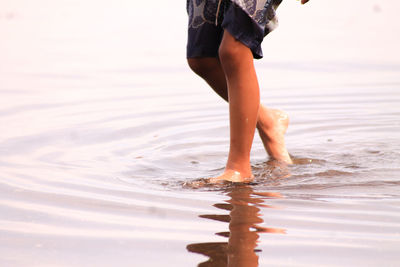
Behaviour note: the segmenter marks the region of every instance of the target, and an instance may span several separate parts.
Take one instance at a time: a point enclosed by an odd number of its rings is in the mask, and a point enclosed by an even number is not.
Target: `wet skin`
[[[210,180],[212,182],[216,182],[220,180],[224,180],[236,182],[247,182],[253,179],[250,163],[250,153],[256,127],[257,128],[266,150],[271,158],[290,164],[292,163],[284,142],[284,134],[288,126],[289,119],[286,113],[282,111],[268,108],[260,104],[259,87],[257,78],[254,67],[252,54],[249,48],[233,38],[228,32],[225,32],[223,40],[221,44],[219,58],[189,58],[188,62],[193,71],[206,81],[216,93],[229,102],[230,118],[230,147],[228,159],[225,170],[223,174]]]
[[[248,182],[254,179],[251,168],[250,161],[250,153],[253,141],[255,130],[257,128],[265,148],[271,158],[278,161],[289,164],[293,163],[286,148],[284,137],[289,121],[288,115],[282,111],[274,109],[270,109],[260,104],[260,91],[257,76],[255,71],[252,52],[249,48],[236,39],[227,31],[225,31],[220,45],[218,58],[189,58],[188,63],[192,70],[206,81],[216,93],[229,103],[230,139],[230,146],[227,163],[224,171],[220,176],[209,179],[212,183],[221,181],[242,182]],[[301,0],[301,5],[306,3],[310,0]]]

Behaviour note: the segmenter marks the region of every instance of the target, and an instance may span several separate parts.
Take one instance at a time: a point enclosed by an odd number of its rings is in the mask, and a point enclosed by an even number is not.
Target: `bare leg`
[[[267,152],[271,158],[285,163],[291,164],[293,163],[289,154],[286,147],[284,136],[288,127],[289,121],[288,114],[280,110],[274,109],[269,109],[261,104],[258,113],[257,128],[262,141]]]
[[[271,158],[280,161],[291,164],[292,162],[285,146],[284,135],[288,127],[289,119],[288,115],[283,111],[274,109],[270,109],[261,104],[260,104],[258,113],[257,124],[257,128],[265,148]],[[228,93],[226,79],[219,58],[189,58],[188,62],[193,71],[205,80],[214,90],[217,94],[221,96],[224,100],[228,101]]]
[[[239,42],[229,35],[223,39],[230,50],[222,51],[225,49],[222,44],[220,53],[225,64],[224,70],[219,58],[189,58],[188,62],[193,71],[203,78],[221,97],[228,101],[228,92],[227,88],[230,83],[233,87],[233,99],[240,100],[249,100],[248,96],[255,96],[259,100],[259,92],[257,78],[254,70],[253,61],[250,50]],[[260,105],[257,111],[257,128],[267,151],[272,158],[288,163],[292,163],[289,155],[286,149],[283,136],[288,126],[288,116],[283,111],[270,109]],[[220,179],[240,181],[244,179],[245,175],[251,175],[250,163],[242,164],[246,161],[236,155],[249,155],[249,150],[251,147],[252,137],[250,144],[242,144],[241,148],[247,147],[247,149],[237,151],[233,149],[236,145],[237,139],[231,137],[231,143],[230,156],[228,160],[227,169]],[[246,107],[240,104],[242,110],[234,108],[233,114],[238,111],[239,116],[246,117],[244,113],[240,112],[246,111]],[[231,135],[235,136],[235,129],[241,132],[241,127],[233,128],[231,123]],[[247,134],[243,132],[243,136],[237,135],[236,138],[242,139]],[[230,99],[232,98],[232,90],[229,89]],[[252,108],[257,107],[259,105],[252,103]],[[238,117],[231,113],[231,119]],[[257,92],[250,94],[252,88]],[[243,167],[236,168],[236,164]],[[246,103],[251,103],[255,101],[250,101]],[[235,60],[240,62],[236,64]],[[246,96],[243,99],[242,95]],[[241,171],[234,169],[241,169]],[[237,162],[243,162],[238,164]]]
[[[191,69],[198,75],[205,80],[216,93],[226,101],[228,102],[228,92],[225,74],[222,68],[219,58],[209,57],[204,58],[189,58],[188,63]]]
[[[238,182],[248,181],[252,179],[252,173],[250,163],[250,153],[257,121],[259,102],[259,88],[256,73],[254,67],[252,54],[250,49],[235,39],[232,35],[225,31],[221,44],[219,53],[222,67],[224,71],[228,88],[229,109],[230,119],[230,147],[228,159],[224,173],[215,179],[218,180],[226,180]]]

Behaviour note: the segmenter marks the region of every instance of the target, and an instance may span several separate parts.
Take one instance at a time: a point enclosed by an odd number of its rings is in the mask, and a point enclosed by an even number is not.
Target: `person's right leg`
[[[225,180],[237,182],[243,182],[252,180],[253,178],[250,162],[250,154],[257,122],[258,112],[260,100],[258,81],[254,66],[252,53],[250,49],[242,43],[234,38],[229,32],[225,30],[221,44],[219,48],[219,56],[222,68],[225,75],[228,90],[230,129],[230,146],[228,158],[224,174],[212,180]]]
[[[262,141],[267,152],[271,158],[280,161],[291,164],[292,162],[285,145],[284,136],[289,123],[289,119],[286,113],[280,110],[270,109],[260,104],[257,119],[257,128]],[[228,101],[228,92],[226,78],[219,59],[212,57],[205,57],[201,58],[188,58],[188,64],[193,71],[207,82],[214,91],[226,101]]]

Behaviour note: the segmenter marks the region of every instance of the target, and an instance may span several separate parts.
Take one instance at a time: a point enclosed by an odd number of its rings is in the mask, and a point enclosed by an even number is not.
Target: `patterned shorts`
[[[189,18],[188,32],[187,55],[188,58],[204,57],[218,57],[218,51],[223,35],[225,29],[238,40],[251,49],[254,58],[258,59],[263,57],[261,44],[265,36],[273,30],[277,26],[276,9],[283,0],[187,0],[187,10]]]

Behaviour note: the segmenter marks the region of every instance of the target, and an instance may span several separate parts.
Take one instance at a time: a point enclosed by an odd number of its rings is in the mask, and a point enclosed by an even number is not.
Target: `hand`
[[[301,4],[305,4],[310,0],[301,0]]]

